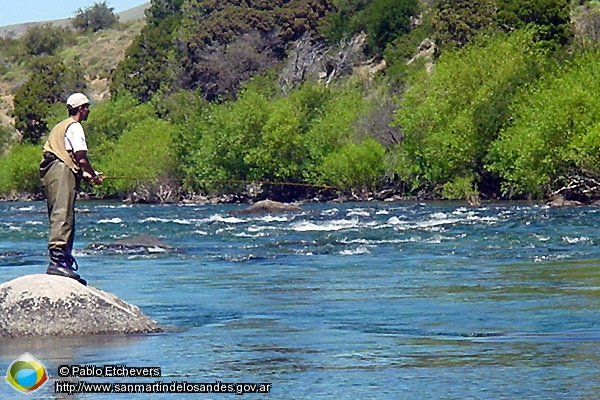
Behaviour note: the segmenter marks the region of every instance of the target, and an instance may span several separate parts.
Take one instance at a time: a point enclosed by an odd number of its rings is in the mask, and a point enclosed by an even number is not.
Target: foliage
[[[15,92],[13,117],[15,117],[15,128],[20,131],[25,142],[37,144],[42,136],[48,132],[48,127],[46,119],[53,103],[64,102],[71,93],[83,91],[85,87],[85,80],[78,64],[65,65],[58,59],[54,57],[40,57],[33,63],[32,73],[28,81]]]
[[[126,51],[124,59],[118,64],[112,75],[112,81],[110,87],[110,91],[113,96],[127,91],[132,94],[141,102],[147,102],[155,95],[166,89],[172,89],[173,83],[180,74],[179,69],[179,62],[175,62],[173,54],[174,50],[173,34],[181,23],[183,0],[168,1],[152,0],[147,12],[146,23],[140,34],[133,42]]]
[[[182,89],[188,90],[201,89],[206,99],[215,100],[233,99],[242,82],[260,73],[284,58],[286,43],[300,38],[305,31],[315,32],[318,20],[330,9],[327,0],[262,1],[250,3],[233,1],[188,1],[183,10],[183,0],[172,2],[153,1],[148,14],[148,23],[137,40],[128,49],[125,59],[116,69],[111,87],[112,94],[125,90],[134,94],[140,101],[145,102],[161,91],[169,93]]]
[[[14,65],[22,56],[24,52],[23,50],[23,44],[22,40],[10,37],[0,37],[0,72],[4,74],[4,69],[7,69]]]
[[[176,127],[168,122],[153,118],[147,118],[136,123],[119,137],[110,154],[95,163],[97,168],[107,176],[115,177],[115,179],[106,179],[102,186],[95,188],[96,193],[104,195],[115,195],[133,191],[148,182],[172,179],[176,162],[173,156],[172,147],[172,140],[176,133]]]
[[[435,3],[431,22],[433,31],[432,37],[436,44],[438,53],[451,49],[461,48],[468,44],[472,39],[478,36],[489,32],[492,28],[495,11],[495,0],[437,0]]]
[[[458,176],[443,185],[442,189],[441,194],[444,199],[454,200],[463,199],[467,199],[472,198],[478,195],[478,191],[473,181],[473,177],[466,177]]]
[[[600,106],[597,100],[597,94],[600,89],[600,81],[597,72],[600,67],[600,52],[592,51],[577,55],[571,64],[556,69],[554,73],[545,75],[537,86],[521,94],[512,107],[513,123],[502,130],[487,159],[489,169],[497,173],[504,179],[503,190],[506,196],[542,196],[561,185],[572,176],[580,174],[595,177],[600,173],[598,166],[600,161]]]
[[[402,87],[406,80],[410,69],[419,68],[423,68],[410,60],[415,56],[424,40],[432,35],[430,23],[418,26],[409,33],[398,37],[388,44],[383,52],[383,56],[388,66],[385,71],[386,76],[392,87]]]
[[[5,127],[0,125],[0,155],[4,153],[5,148],[10,144],[11,140],[12,133]]]
[[[381,54],[389,44],[398,38],[409,33],[412,28],[412,18],[416,17],[419,9],[419,0],[374,0],[364,10],[361,17],[365,26],[368,39],[368,46],[372,54]]]
[[[419,10],[419,0],[375,0],[371,1],[361,0],[339,0],[333,2],[337,10],[325,17],[321,23],[321,30],[331,43],[337,43],[362,31],[367,34],[368,42],[368,51],[372,54],[381,54],[388,44],[411,31],[412,27],[411,18],[416,17]]]
[[[269,100],[263,94],[253,91],[246,91],[237,102],[211,106],[196,125],[190,128],[189,134],[195,136],[195,143],[188,138],[187,143],[193,146],[187,149],[188,154],[185,158],[190,161],[184,179],[187,188],[194,190],[220,191],[229,188],[234,188],[238,186],[238,181],[247,179],[250,173],[249,168],[245,161],[249,151],[257,145],[260,132],[269,115],[270,107]]]
[[[431,75],[423,76],[408,89],[401,107],[394,121],[402,127],[406,136],[398,149],[397,173],[414,188],[429,187],[445,183],[457,176],[475,176],[479,179],[486,174],[483,164],[483,158],[500,131],[511,118],[510,106],[518,90],[535,82],[545,63],[545,56],[531,42],[532,32],[520,31],[510,36],[500,35],[476,45],[467,46],[460,51],[443,54]]]
[[[25,192],[28,193],[39,193],[41,190],[41,181],[39,175],[39,164],[41,157],[41,149],[37,146],[29,144],[14,145],[7,155],[0,156],[0,194],[6,195]]]
[[[263,37],[257,30],[244,34],[226,44],[207,45],[197,53],[198,58],[192,68],[196,82],[188,86],[200,89],[205,99],[210,101],[219,100],[234,100],[241,85],[252,77],[263,72],[276,64],[278,59],[273,50],[277,38]]]
[[[187,189],[195,191],[202,190],[217,192],[237,189],[242,181],[271,181],[320,184],[327,176],[319,169],[324,157],[345,143],[351,142],[354,130],[353,124],[363,107],[359,90],[352,88],[326,88],[313,84],[305,84],[289,96],[272,98],[263,88],[251,84],[240,95],[237,101],[211,106],[203,111],[202,117],[181,130],[177,141],[186,145],[174,144],[180,151],[177,158],[183,160],[187,168],[184,172],[184,181]]]
[[[130,94],[124,93],[110,101],[92,105],[86,126],[86,136],[92,148],[96,145],[105,140],[116,141],[124,133],[144,119],[157,117],[151,104],[138,105],[137,100]]]
[[[545,42],[551,47],[557,47],[567,44],[571,40],[570,21],[570,4],[569,0],[497,0],[497,6],[498,10],[495,17],[498,25],[502,28],[510,31],[521,28],[526,26],[535,27],[537,31],[537,39]]]
[[[45,55],[47,56],[54,55],[60,47],[72,41],[73,39],[72,34],[69,30],[59,26],[56,26],[49,24],[35,25],[27,29],[27,30],[21,39],[22,46],[25,53],[32,56],[40,56]]]
[[[365,9],[370,2],[369,0],[331,0],[335,10],[326,15],[320,22],[319,30],[323,34],[330,44],[337,43],[362,31],[364,28],[359,17],[360,13]]]
[[[72,91],[85,91],[82,63],[88,80],[105,77],[114,68],[110,84],[111,99],[94,105],[85,127],[93,163],[110,175],[147,176],[151,181],[109,180],[97,193],[114,195],[148,188],[148,182],[177,182],[181,178],[189,191],[241,191],[245,181],[282,181],[313,184],[333,184],[348,191],[376,189],[387,178],[412,188],[439,191],[444,198],[474,197],[479,189],[498,192],[501,179],[505,196],[542,196],[584,175],[596,179],[600,150],[600,133],[590,95],[597,92],[595,54],[591,49],[596,42],[595,5],[585,1],[573,2],[576,39],[587,47],[570,47],[568,4],[567,0],[484,0],[480,2],[447,0],[255,0],[152,0],[144,25],[122,58],[106,51],[112,38],[106,31],[77,36],[77,46],[63,46],[52,41],[59,32],[31,30],[27,52],[24,39],[0,38],[0,72],[6,87],[18,88],[14,98],[15,125],[24,137],[22,146],[39,140],[57,122],[65,117],[64,100]],[[363,40],[357,54],[384,58],[386,67],[375,79],[360,73],[345,46],[335,46],[357,36]],[[434,65],[417,60],[406,65],[425,38],[433,38],[441,49]],[[291,46],[307,37],[306,69],[299,68]],[[278,75],[283,64],[293,73],[285,90],[278,88]],[[324,85],[310,84],[304,73],[319,77]],[[352,79],[335,79],[343,66]],[[0,180],[9,174],[0,165]],[[55,53],[55,58],[33,55]],[[324,45],[323,34],[332,46]]]
[[[117,23],[118,18],[114,13],[114,8],[108,6],[106,1],[99,3],[95,3],[91,6],[84,9],[78,9],[75,14],[74,18],[72,20],[72,24],[74,28],[88,32],[96,32],[100,30],[106,29],[111,27]]]
[[[361,190],[374,190],[380,182],[384,174],[384,157],[385,151],[384,147],[372,138],[368,138],[360,144],[352,143],[348,143],[325,157],[322,164],[319,169],[323,181],[333,185],[342,190],[356,189]]]

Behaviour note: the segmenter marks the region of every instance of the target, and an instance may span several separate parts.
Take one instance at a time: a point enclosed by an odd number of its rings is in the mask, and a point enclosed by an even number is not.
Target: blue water
[[[4,376],[9,365],[26,351],[45,364],[52,381],[29,398],[62,399],[196,398],[223,399],[236,394],[156,394],[152,395],[80,394],[73,396],[53,394],[59,364],[159,366],[163,375],[158,379],[89,378],[89,382],[253,382],[272,383],[271,394],[244,393],[244,399],[334,399],[592,399],[600,396],[600,209],[590,207],[555,209],[533,204],[506,203],[469,207],[459,203],[312,203],[302,205],[303,211],[272,216],[232,216],[228,213],[245,205],[129,205],[79,201],[75,250],[81,273],[90,284],[134,304],[164,327],[164,334],[78,338],[0,339],[0,371]],[[46,219],[44,202],[0,203],[0,283],[28,274],[45,272]],[[143,234],[155,236],[178,250],[163,252],[158,247],[146,252],[86,251],[85,246]],[[0,398],[24,398],[0,378]]]

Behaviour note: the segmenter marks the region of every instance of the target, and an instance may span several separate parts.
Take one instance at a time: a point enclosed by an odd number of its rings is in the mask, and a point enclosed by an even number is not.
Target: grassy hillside
[[[0,26],[0,37],[19,37],[31,27],[48,23],[59,26],[69,27],[71,23],[71,19],[69,18],[49,21],[25,22],[27,23]],[[144,18],[144,11],[149,7],[150,3],[148,2],[116,14],[119,18],[119,22],[129,22],[139,20]]]
[[[108,95],[109,77],[111,71],[123,57],[126,49],[144,26],[144,12],[149,2],[117,14],[119,18],[119,23],[115,28],[104,30],[91,34],[80,34],[75,45],[64,49],[57,54],[66,61],[76,59],[86,68],[86,78],[88,82],[88,94],[95,100],[105,99]],[[0,74],[0,124],[13,130],[11,114],[13,103],[13,93],[27,78],[29,72],[26,64],[14,65],[4,73]],[[20,37],[31,26],[48,23],[60,26],[69,26],[70,19],[52,21],[36,22],[0,27],[0,36]]]

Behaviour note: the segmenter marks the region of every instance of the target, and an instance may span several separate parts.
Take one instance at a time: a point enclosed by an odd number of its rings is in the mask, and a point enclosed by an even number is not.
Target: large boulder
[[[235,210],[230,212],[231,215],[258,214],[268,214],[285,212],[294,211],[301,211],[302,209],[300,206],[292,204],[288,204],[270,200],[263,200],[259,201],[245,209],[241,210]]]
[[[127,303],[116,296],[93,287],[85,286],[70,278],[43,274],[35,274],[21,277],[0,285],[0,337],[64,336],[83,335],[153,333],[162,331],[157,322],[144,315],[138,307]]]

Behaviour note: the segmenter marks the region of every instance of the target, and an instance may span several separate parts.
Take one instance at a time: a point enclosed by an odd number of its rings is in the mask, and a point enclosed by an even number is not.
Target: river
[[[82,275],[91,286],[114,293],[163,325],[164,333],[145,335],[0,340],[0,369],[4,376],[9,365],[27,351],[46,366],[51,382],[30,397],[49,399],[84,399],[177,398],[222,399],[235,394],[155,394],[151,395],[97,394],[60,395],[55,393],[58,365],[119,365],[161,368],[161,378],[88,378],[89,382],[271,383],[269,394],[246,393],[243,398],[268,399],[588,399],[600,397],[600,209],[591,207],[555,208],[526,203],[484,204],[476,207],[450,202],[311,203],[302,205],[302,211],[268,216],[230,215],[244,205],[128,205],[119,203],[78,201],[75,253]],[[47,264],[45,203],[39,202],[0,203],[0,284],[27,274],[43,273]],[[141,235],[153,235],[176,249],[149,248],[144,251],[86,251],[86,245]],[[6,383],[1,383],[0,399],[17,397],[16,391]]]

